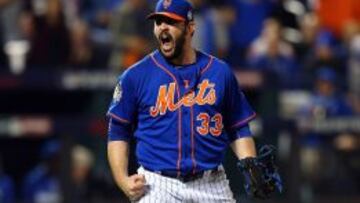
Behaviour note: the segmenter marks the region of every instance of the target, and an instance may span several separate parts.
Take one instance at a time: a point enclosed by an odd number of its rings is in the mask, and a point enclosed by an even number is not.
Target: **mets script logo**
[[[215,84],[209,82],[209,80],[203,80],[198,86],[198,91],[197,96],[194,91],[189,92],[189,93],[180,99],[175,104],[174,100],[176,91],[176,83],[170,83],[168,87],[168,85],[164,85],[160,86],[158,93],[157,101],[155,106],[150,107],[150,115],[155,118],[158,114],[163,115],[168,111],[166,110],[172,111],[176,110],[182,106],[186,106],[189,107],[195,105],[193,104],[203,105],[207,104],[212,105],[216,102],[216,97]]]
[[[163,5],[164,8],[167,9],[168,9],[169,5],[170,6],[172,2],[172,0],[164,0]]]

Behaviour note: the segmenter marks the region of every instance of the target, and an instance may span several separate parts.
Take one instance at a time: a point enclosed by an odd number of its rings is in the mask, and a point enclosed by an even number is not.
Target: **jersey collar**
[[[195,68],[196,70],[196,76],[193,81],[189,82],[190,86],[187,88],[179,83],[183,81],[184,80],[181,76],[179,68],[176,68],[176,66],[168,62],[165,58],[160,52],[161,51],[157,50],[152,53],[152,54],[157,63],[167,72],[170,73],[171,77],[176,80],[175,82],[179,85],[180,95],[181,96],[186,95],[189,91],[194,90],[197,86],[201,79],[201,75],[204,73],[205,69],[208,69],[210,64],[213,59],[213,57],[203,53],[199,51],[195,51],[197,55],[196,62],[192,64],[186,65],[186,68]]]
[[[192,64],[186,65],[187,67],[192,66],[195,68],[197,68],[200,73],[206,66],[211,58],[212,57],[208,55],[203,53],[204,52],[198,51],[196,50],[197,57],[196,58],[196,62]],[[177,75],[177,67],[180,67],[168,62],[165,57],[161,54],[159,50],[157,50],[153,52],[153,55],[157,61],[169,71],[174,74]]]

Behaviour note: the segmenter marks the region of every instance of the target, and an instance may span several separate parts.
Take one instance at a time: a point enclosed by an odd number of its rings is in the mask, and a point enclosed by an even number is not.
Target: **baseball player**
[[[191,4],[185,0],[161,0],[157,3],[155,12],[150,14],[148,18],[154,21],[154,34],[159,44],[159,48],[131,67],[120,76],[108,113],[109,118],[108,147],[108,158],[116,183],[133,202],[161,202],[165,203],[188,202],[235,202],[226,177],[222,163],[226,149],[230,145],[238,158],[242,161],[240,168],[247,172],[256,170],[256,153],[255,146],[248,124],[256,115],[249,105],[228,65],[215,57],[192,48],[191,41],[195,28]],[[128,174],[129,139],[136,139],[136,156],[140,167],[137,174],[132,175]],[[262,190],[254,184],[249,182],[250,188],[256,188],[256,193]]]

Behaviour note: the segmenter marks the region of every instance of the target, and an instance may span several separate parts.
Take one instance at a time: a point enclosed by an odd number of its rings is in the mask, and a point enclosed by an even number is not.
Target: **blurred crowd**
[[[359,2],[355,0],[346,0],[337,8],[337,0],[331,0],[325,4],[323,0],[217,0],[192,0],[195,10],[196,31],[193,41],[196,48],[212,54],[225,60],[236,70],[249,69],[266,73],[274,76],[273,82],[281,88],[311,88],[318,69],[326,68],[336,72],[340,87],[357,91],[359,71],[357,67],[359,62]],[[154,8],[155,0],[106,0],[102,1],[92,0],[0,0],[0,65],[3,71],[14,73],[21,73],[26,70],[39,69],[46,71],[57,69],[93,69],[114,70],[120,72],[133,64],[156,47],[156,43],[152,33],[152,23],[145,18]]]
[[[220,57],[229,63],[235,72],[247,71],[259,73],[264,79],[264,85],[255,88],[274,87],[277,91],[290,90],[303,90],[308,92],[308,100],[297,109],[295,117],[316,120],[337,117],[359,117],[360,110],[360,0],[196,0],[192,0],[194,8],[196,31],[192,42],[196,48]],[[0,0],[0,73],[19,75],[33,70],[48,72],[56,70],[105,70],[120,73],[155,48],[156,44],[152,31],[152,23],[146,20],[146,16],[153,11],[156,0]],[[322,136],[318,133],[304,132],[301,141],[301,166],[306,181],[313,185],[334,175],[335,166],[338,162],[328,160],[337,157],[329,148],[345,152],[359,152],[360,145],[359,134],[349,132],[335,133],[331,136]],[[21,197],[27,202],[60,202],[58,193],[50,193],[59,189],[58,179],[52,179],[53,167],[56,150],[45,155],[54,154],[53,158],[44,157],[47,166],[39,165],[25,178]],[[82,160],[74,162],[78,168],[73,170],[74,182],[82,182],[94,160],[87,149],[80,146],[73,149],[73,158]],[[10,177],[1,172],[0,164],[0,202],[9,203],[14,201],[14,184]],[[89,197],[88,193],[91,189],[82,187],[92,184],[79,184],[75,196],[81,198]],[[360,178],[347,177],[347,184],[359,188]],[[89,202],[85,198],[74,202]],[[357,159],[355,168],[360,169]],[[329,173],[323,173],[325,167]],[[347,164],[353,164],[352,159]]]
[[[331,0],[325,4],[323,0],[308,1],[304,0],[228,0],[224,1],[214,0],[192,0],[195,10],[195,17],[197,28],[193,41],[196,48],[220,57],[227,61],[235,69],[252,69],[273,74],[281,87],[308,87],[315,78],[315,74],[319,68],[325,67],[335,71],[339,77],[339,81],[343,82],[342,87],[356,88],[357,65],[359,52],[359,2],[355,0],[346,0],[337,8],[337,0]],[[121,72],[155,48],[156,44],[152,32],[152,23],[146,20],[146,16],[151,12],[154,7],[155,0],[106,0],[102,1],[92,0],[0,0],[0,37],[1,53],[0,62],[2,69],[17,72],[11,68],[19,66],[12,58],[21,54],[26,69],[41,69],[50,71],[56,68],[85,69],[113,69]]]
[[[42,142],[42,143],[39,147],[38,154],[39,158],[36,163],[23,177],[18,188],[12,178],[6,175],[0,170],[0,199],[2,203],[24,202],[25,203],[55,203],[64,202],[64,190],[69,190],[70,196],[66,202],[102,202],[96,199],[107,195],[102,193],[106,190],[105,184],[99,181],[100,179],[94,175],[94,169],[95,157],[92,151],[86,146],[79,144],[74,145],[70,150],[69,165],[70,166],[68,175],[71,181],[71,188],[63,188],[64,182],[64,170],[63,166],[64,158],[62,157],[61,150],[65,150],[63,144],[58,140],[53,138]]]

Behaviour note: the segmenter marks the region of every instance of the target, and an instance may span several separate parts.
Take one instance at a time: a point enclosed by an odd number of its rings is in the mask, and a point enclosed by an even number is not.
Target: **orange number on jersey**
[[[219,114],[219,113],[215,115],[210,119],[210,116],[206,113],[201,113],[197,116],[197,120],[202,122],[200,127],[197,127],[197,131],[199,134],[204,136],[208,134],[210,130],[210,134],[214,136],[218,136],[221,135],[223,127],[222,118],[221,114]],[[215,125],[214,127],[210,127],[210,121],[215,123]]]
[[[199,134],[204,136],[208,134],[209,130],[209,128],[210,116],[206,113],[200,113],[197,117],[197,119],[198,121],[202,121],[200,127],[197,127],[197,130]]]
[[[218,113],[212,117],[211,120],[213,122],[215,122],[215,127],[211,127],[210,129],[210,133],[214,136],[218,136],[222,133],[223,125],[222,118],[221,114]]]

